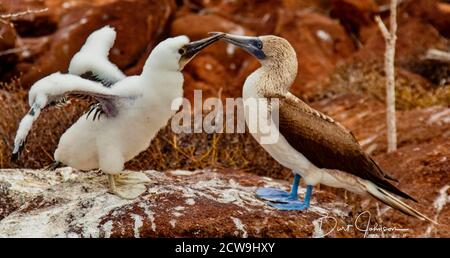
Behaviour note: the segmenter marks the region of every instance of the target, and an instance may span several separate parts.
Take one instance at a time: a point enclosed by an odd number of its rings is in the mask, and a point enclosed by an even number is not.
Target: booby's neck
[[[250,87],[257,91],[259,96],[268,96],[281,95],[283,96],[287,94],[297,75],[298,63],[294,52],[294,55],[287,55],[280,58],[269,58],[266,60],[261,61],[262,66],[249,76],[244,86],[244,90]]]
[[[170,109],[170,103],[175,99],[183,97],[183,88],[184,78],[182,72],[167,66],[158,62],[158,60],[151,60],[151,55],[146,63],[140,76],[139,77],[141,82],[140,84],[141,90],[144,94],[144,98],[148,97],[152,98],[153,95],[157,95],[160,102],[164,103],[168,103],[169,106],[166,108]]]

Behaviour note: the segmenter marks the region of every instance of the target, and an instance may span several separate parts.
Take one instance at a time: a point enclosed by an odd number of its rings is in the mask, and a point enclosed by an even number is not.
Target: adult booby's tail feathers
[[[412,216],[421,220],[428,221],[434,224],[438,224],[437,222],[429,218],[425,215],[416,210],[408,205],[392,194],[378,186],[370,182],[366,181],[367,183],[365,184],[367,192],[380,201],[391,207],[396,209],[404,213],[404,214]]]

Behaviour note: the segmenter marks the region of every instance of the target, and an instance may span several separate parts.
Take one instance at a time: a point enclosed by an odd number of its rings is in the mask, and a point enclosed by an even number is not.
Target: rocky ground
[[[334,198],[326,192],[318,191],[309,211],[285,213],[274,210],[253,196],[257,186],[276,187],[288,187],[286,182],[235,171],[196,171],[192,172],[179,170],[164,173],[155,171],[146,172],[153,182],[149,184],[147,193],[135,201],[124,200],[106,192],[106,176],[98,172],[90,172],[86,173],[75,171],[70,168],[64,168],[53,172],[30,170],[4,170],[0,172],[0,179],[2,192],[0,196],[0,219],[0,237],[212,237],[312,237],[324,234],[318,224],[319,218],[328,215],[340,220],[346,220],[350,211],[349,206],[339,201],[328,202]],[[334,232],[330,235],[336,237],[353,236],[359,232],[352,231],[343,233]],[[330,203],[316,206],[316,200]]]
[[[382,225],[410,230],[387,233],[371,232],[371,236],[388,237],[450,237],[450,63],[426,58],[428,49],[450,50],[450,6],[448,1],[426,0],[402,0],[399,9],[399,26],[396,64],[399,150],[386,155],[383,57],[385,44],[372,17],[379,15],[387,22],[386,0],[278,0],[256,1],[151,0],[37,1],[6,1],[0,2],[0,168],[16,168],[16,170],[0,170],[0,236],[161,236],[310,237],[324,235],[333,229],[334,219],[325,220],[321,231],[318,223],[325,214],[336,218],[340,226],[354,223],[361,214],[363,223],[369,220],[365,211],[370,211],[371,226]],[[83,173],[64,168],[55,173],[21,168],[41,168],[50,163],[60,135],[88,106],[82,102],[71,105],[62,110],[52,109],[42,115],[31,133],[21,163],[10,163],[12,140],[20,118],[27,111],[26,92],[33,82],[55,71],[65,71],[71,58],[92,31],[107,24],[114,26],[119,34],[109,58],[129,75],[138,74],[152,47],[166,37],[184,34],[195,40],[206,36],[210,30],[250,35],[275,34],[285,37],[293,44],[299,59],[299,74],[291,91],[319,110],[331,116],[351,130],[363,146],[387,172],[399,179],[399,187],[421,201],[412,205],[441,224],[434,226],[409,218],[369,198],[355,196],[345,191],[321,187],[315,191],[312,210],[303,213],[295,212],[281,213],[266,207],[252,195],[255,187],[270,184],[286,186],[291,173],[271,159],[248,134],[173,134],[169,128],[162,130],[149,149],[127,164],[128,169],[147,170],[154,182],[148,185],[148,194],[130,203],[105,193],[105,178],[95,172]],[[220,42],[207,49],[187,66],[185,72],[185,96],[191,99],[194,89],[202,89],[204,96],[237,97],[248,74],[258,67],[258,63],[244,52]],[[348,231],[332,232],[330,237],[364,237],[364,233],[354,229]],[[177,169],[197,171],[192,173],[172,171]]]

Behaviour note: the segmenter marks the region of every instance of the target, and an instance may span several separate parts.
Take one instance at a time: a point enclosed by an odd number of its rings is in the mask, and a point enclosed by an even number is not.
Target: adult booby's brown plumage
[[[272,127],[272,135],[276,132],[279,136],[276,141],[268,143],[262,141],[262,131],[250,132],[268,153],[280,163],[294,172],[295,178],[291,194],[277,189],[258,189],[257,195],[261,198],[271,201],[270,205],[283,210],[303,210],[309,207],[310,196],[314,185],[323,184],[334,187],[343,188],[356,193],[368,193],[384,203],[405,213],[423,220],[432,221],[399,199],[395,195],[415,201],[412,197],[400,190],[389,181],[394,179],[383,171],[369,155],[365,153],[351,132],[331,118],[312,108],[289,92],[290,87],[296,78],[298,66],[296,54],[294,50],[287,40],[274,36],[249,37],[237,36],[228,34],[223,39],[228,42],[242,48],[257,58],[262,66],[249,76],[244,84],[243,93],[244,103],[252,99],[265,99],[267,112],[246,112],[246,120],[248,124],[255,120],[276,119],[263,114],[278,114],[278,127]],[[307,190],[304,202],[298,201],[297,192],[300,176],[304,178],[307,185]]]
[[[265,94],[265,98],[279,98],[280,102],[279,116],[279,127],[280,133],[284,136],[291,146],[301,153],[311,162],[319,168],[343,171],[364,179],[368,180],[385,189],[402,197],[416,201],[416,200],[393,185],[388,180],[393,180],[393,178],[386,174],[373,160],[370,156],[365,153],[353,135],[353,134],[331,118],[313,109],[299,99],[292,95],[283,96],[277,95]]]

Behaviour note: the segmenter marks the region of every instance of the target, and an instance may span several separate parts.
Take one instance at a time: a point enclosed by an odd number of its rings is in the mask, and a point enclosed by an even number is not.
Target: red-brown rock
[[[209,97],[219,97],[223,90],[228,91],[229,86],[233,80],[233,76],[228,72],[226,66],[217,59],[210,55],[200,55],[185,69],[185,77],[189,77],[190,79],[185,80],[184,88],[185,96],[192,100],[194,90],[202,90],[203,98],[205,99]]]
[[[208,47],[185,68],[185,77],[187,77],[184,87],[187,98],[191,98],[193,89],[200,89],[204,90],[204,97],[217,97],[219,91],[222,91],[223,95],[236,97],[240,95],[242,84],[235,84],[235,79],[239,72],[243,63],[247,60],[252,60],[253,58],[243,51],[235,47],[222,42],[218,42],[213,45]],[[204,15],[190,14],[179,17],[172,23],[171,32],[171,36],[186,35],[192,40],[197,40],[208,36],[208,32],[218,31],[235,34],[244,35],[255,35],[254,32],[227,19],[216,15]]]
[[[278,12],[282,5],[279,0],[269,0],[265,1],[251,0],[228,1],[224,0],[211,1],[199,0],[185,0],[183,7],[178,13],[179,16],[183,16],[187,13],[191,13],[210,14],[223,17],[242,26],[254,31],[258,34],[269,34],[274,31],[278,17]]]
[[[330,16],[333,18],[339,19],[349,33],[354,33],[357,37],[361,28],[370,24],[373,23],[373,16],[378,10],[378,6],[374,0],[332,0],[332,6],[330,12]]]
[[[448,41],[431,25],[416,17],[402,17],[399,22],[396,58],[396,85],[397,97],[396,101],[399,109],[408,109],[416,107],[424,107],[432,105],[448,103],[448,89],[438,89],[433,83],[447,78],[446,74],[438,72],[434,73],[422,68],[427,62],[423,59],[427,51],[432,48],[441,49],[447,49]],[[353,90],[366,93],[384,101],[385,95],[385,79],[384,64],[385,42],[377,25],[372,25],[361,30],[361,48],[339,65],[330,74],[330,80],[325,80],[319,84],[313,85],[316,92],[332,91]]]
[[[338,22],[327,17],[316,13],[311,13],[299,14],[286,12],[279,24],[276,33],[290,42],[296,50],[299,64],[299,74],[292,88],[293,93],[305,93],[305,84],[313,82],[319,81],[326,77],[334,68],[336,64],[349,56],[354,52],[355,48],[351,39],[346,33],[344,28]]]
[[[0,19],[0,51],[3,51],[15,47],[16,40],[17,36],[15,30],[14,25],[6,20]]]
[[[411,2],[407,2],[404,8],[405,12],[412,16],[420,18],[424,21],[429,23],[433,25],[442,35],[448,38],[450,37],[450,12],[445,8],[445,4],[439,3],[441,1],[433,0],[419,0]]]
[[[396,58],[396,62],[401,64],[413,59],[421,58],[429,48],[445,49],[448,43],[446,39],[441,36],[435,28],[419,19],[413,17],[401,19],[399,22],[397,37]],[[369,28],[365,29],[361,36],[364,46],[354,55],[361,60],[366,60],[375,58],[383,60],[385,48],[385,42],[378,27],[374,25]]]
[[[33,60],[33,66],[28,70],[19,71],[25,74],[23,78],[23,85],[28,86],[38,79],[55,71],[65,71],[71,58],[80,48],[90,33],[95,30],[107,25],[113,26],[117,32],[116,42],[110,54],[110,60],[118,65],[121,69],[125,70],[136,66],[140,66],[134,72],[138,72],[148,55],[150,47],[159,40],[162,34],[173,8],[172,1],[110,1],[106,3],[103,1],[95,2],[91,4],[84,3],[79,5],[62,7],[65,11],[61,14],[59,22],[59,29],[51,38],[48,50],[43,52],[36,60]]]
[[[438,139],[434,139],[421,143],[414,143],[400,148],[395,152],[391,154],[381,154],[375,158],[382,168],[389,172],[399,180],[399,184],[404,191],[419,199],[419,203],[415,206],[422,212],[428,215],[440,224],[433,225],[415,220],[401,215],[391,209],[385,209],[380,219],[384,223],[393,223],[409,229],[407,236],[422,237],[448,237],[450,234],[450,179],[449,175],[450,169],[450,146],[449,141],[450,137],[447,130],[447,141],[443,141]],[[440,120],[440,123],[445,120],[449,121],[449,113],[447,109],[447,115],[445,119]]]
[[[211,14],[204,15],[200,14],[189,14],[180,17],[174,20],[171,26],[171,36],[186,35],[192,40],[197,40],[202,38],[207,37],[209,32],[219,31],[233,34],[248,35],[255,35],[255,33],[245,27],[220,16]],[[213,53],[219,56],[226,56],[226,51],[223,44],[216,44],[204,50],[204,52],[209,53]]]
[[[65,1],[61,0],[41,0],[43,1],[35,0],[16,0],[12,1],[7,1],[3,4],[4,12],[12,15],[9,19],[15,26],[18,33],[21,37],[36,37],[50,35],[56,31],[58,27],[58,22],[61,11],[65,11],[66,8],[62,8],[62,6]]]
[[[17,50],[15,49],[17,36],[14,27],[14,25],[6,20],[0,19],[0,81],[3,81],[3,78],[7,76],[8,72],[14,69],[15,64],[18,60]]]
[[[305,84],[320,80],[328,75],[334,68],[337,63],[350,55],[355,49],[352,41],[343,28],[338,22],[316,13],[298,13],[284,9],[273,34],[279,35],[289,40],[297,52],[299,63],[299,75],[292,88],[295,94],[309,89]],[[211,84],[216,92],[222,87],[226,96],[240,96],[242,86],[247,76],[259,67],[259,62],[246,53],[240,50],[234,51],[235,47],[229,46],[220,43],[205,50],[204,55],[210,54],[225,67],[219,69],[225,71],[223,78],[217,74],[212,76],[218,76],[220,84]],[[194,39],[205,37],[207,32],[219,30],[235,34],[254,35],[254,32],[216,15],[184,15],[174,21],[172,28],[172,35],[187,34]],[[206,69],[197,64],[201,59],[196,59],[186,70],[192,76],[201,73],[192,68]],[[186,89],[198,88],[198,86],[191,87],[188,83]]]

